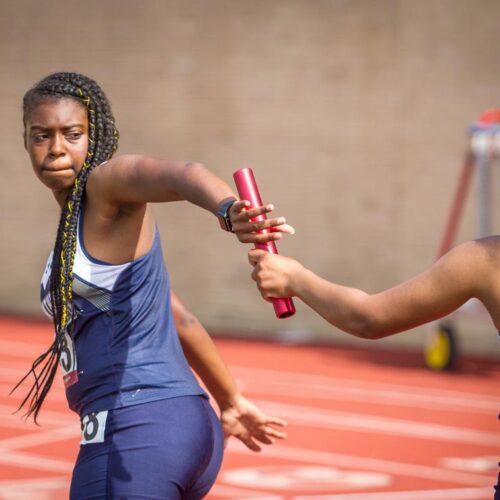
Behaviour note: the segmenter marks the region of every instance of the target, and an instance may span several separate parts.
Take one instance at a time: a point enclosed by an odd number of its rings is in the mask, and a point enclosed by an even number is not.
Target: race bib
[[[60,364],[63,376],[64,385],[67,388],[78,382],[77,363],[76,350],[73,341],[68,333],[65,333],[63,339],[62,347],[61,349]]]
[[[81,423],[82,439],[80,443],[82,445],[105,442],[104,441],[105,430],[108,411],[93,412],[83,417]]]

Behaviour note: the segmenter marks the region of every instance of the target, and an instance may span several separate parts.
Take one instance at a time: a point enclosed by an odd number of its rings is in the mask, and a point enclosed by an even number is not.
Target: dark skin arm
[[[97,258],[116,264],[130,261],[144,255],[151,247],[155,232],[155,221],[150,203],[186,200],[215,214],[219,205],[225,200],[235,196],[231,188],[223,181],[201,164],[165,160],[147,156],[131,155],[116,156],[108,162],[95,168],[90,175],[86,187],[87,197],[84,233],[85,244],[90,253]],[[290,233],[294,230],[285,223],[284,218],[271,218],[254,223],[249,220],[263,214],[269,214],[274,208],[271,204],[246,211],[246,201],[238,201],[230,208],[230,216],[237,238],[244,243],[252,243],[280,239],[283,233]],[[271,229],[274,231],[261,234],[254,232],[260,229]],[[214,219],[214,230],[218,229],[218,222]]]
[[[221,357],[215,345],[205,329],[194,315],[188,311],[177,295],[172,290],[171,299],[172,309],[176,325],[185,355],[190,365],[200,378],[219,406],[221,423],[223,427],[226,443],[230,435],[238,438],[250,449],[254,451],[260,451],[261,447],[259,443],[272,444],[275,439],[283,439],[287,435],[274,427],[282,427],[287,424],[284,420],[268,416],[244,397],[239,391],[235,381]]]
[[[500,235],[480,240],[468,242],[460,245],[439,259],[430,269],[407,281],[380,293],[369,294],[361,290],[336,284],[323,279],[293,259],[268,254],[258,250],[251,250],[249,254],[250,263],[254,266],[252,277],[256,282],[264,298],[297,296],[333,325],[355,336],[372,339],[382,338],[440,318],[454,311],[471,298],[477,298],[485,305],[497,329],[500,329]]]

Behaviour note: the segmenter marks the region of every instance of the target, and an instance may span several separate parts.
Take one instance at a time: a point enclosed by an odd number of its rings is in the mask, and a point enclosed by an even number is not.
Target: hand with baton
[[[284,219],[277,219],[274,221],[267,221],[266,212],[271,211],[273,207],[269,205],[264,212],[260,211],[254,215],[253,210],[257,207],[262,207],[262,202],[258,188],[251,168],[243,168],[236,171],[233,175],[240,199],[247,202],[244,207],[247,211],[247,220],[253,224],[255,231],[262,235],[261,241],[254,240],[255,248],[263,250],[273,254],[278,254],[277,248],[274,240],[279,239],[282,235],[278,232],[273,232],[273,227],[277,227],[279,231],[286,232],[293,234],[294,229],[286,225]],[[272,301],[275,311],[277,317],[281,319],[294,315],[296,311],[293,302],[291,298],[273,298]],[[273,238],[269,239],[272,234]]]

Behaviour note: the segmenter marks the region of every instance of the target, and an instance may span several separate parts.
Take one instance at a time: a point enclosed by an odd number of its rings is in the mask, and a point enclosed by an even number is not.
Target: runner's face
[[[27,117],[25,128],[25,145],[30,157],[35,174],[44,185],[55,192],[65,191],[72,187],[75,179],[81,169],[87,154],[88,144],[88,121],[86,107],[73,99],[64,98],[55,101],[51,100],[39,103]]]

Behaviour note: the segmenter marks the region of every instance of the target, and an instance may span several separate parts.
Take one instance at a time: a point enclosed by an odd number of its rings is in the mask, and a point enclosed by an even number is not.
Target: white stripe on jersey
[[[80,239],[79,224],[78,220],[77,229],[77,243],[73,271],[74,276],[73,285],[74,291],[91,302],[97,307],[103,310],[109,310],[110,295],[105,291],[112,292],[117,281],[121,273],[133,264],[133,262],[116,265],[94,262],[87,254],[82,246]],[[48,284],[51,272],[51,267],[53,250],[49,256],[44,273],[42,277],[42,289],[46,291],[42,300],[42,311],[52,319],[52,308]]]

